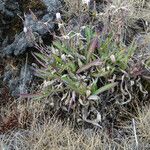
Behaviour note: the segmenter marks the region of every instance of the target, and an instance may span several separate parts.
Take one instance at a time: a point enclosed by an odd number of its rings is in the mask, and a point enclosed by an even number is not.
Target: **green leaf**
[[[70,71],[75,73],[77,68],[75,63],[74,63],[70,61],[69,63],[68,61],[68,70],[72,70]]]
[[[82,61],[78,58],[78,65],[80,69],[83,65]]]
[[[91,56],[94,52],[99,46],[99,40],[97,36],[94,38],[93,39],[90,44],[87,54],[87,62],[89,62]]]
[[[67,48],[59,41],[54,41],[56,42],[53,42],[54,47],[55,47],[59,50],[67,54],[69,54],[69,52]]]
[[[33,55],[37,57],[38,59],[39,57],[42,61],[46,62],[47,58],[44,54],[40,53],[33,53]]]
[[[105,77],[109,75],[110,73],[110,71],[104,71],[106,72],[93,73],[92,74],[93,77]]]
[[[61,77],[61,78],[64,83],[66,83],[67,86],[78,93],[82,95],[84,95],[86,91],[86,87],[85,87],[78,82],[79,81],[73,81],[70,77],[69,79],[68,74],[67,76],[66,74]]]
[[[98,87],[97,88],[97,84],[98,78],[95,80],[94,80],[93,84],[92,82],[91,91],[92,93],[96,91]]]
[[[56,63],[59,64],[57,63],[63,64],[63,62],[61,58],[61,57],[58,56],[53,54],[54,55],[52,55],[54,59],[55,57],[55,63]]]
[[[115,83],[111,83],[104,86],[100,88],[93,93],[93,95],[97,95],[112,88],[116,86],[118,83],[119,82],[113,82]]]
[[[87,40],[87,44],[89,44],[91,40],[93,35],[92,30],[91,28],[87,26],[85,29],[85,35]]]
[[[103,62],[101,60],[97,59],[96,60],[86,64],[87,65],[85,65],[78,69],[76,73],[78,74],[85,71],[94,66],[102,66],[103,64]]]
[[[109,38],[108,36],[106,40],[101,42],[101,45],[99,51],[100,56],[103,51],[105,53],[103,54],[108,54],[110,49],[110,44],[111,46],[113,37],[111,36],[109,36]]]

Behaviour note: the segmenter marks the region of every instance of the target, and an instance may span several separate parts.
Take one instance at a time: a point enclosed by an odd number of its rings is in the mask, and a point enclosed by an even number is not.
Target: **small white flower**
[[[82,3],[88,5],[89,7],[90,0],[82,0]]]
[[[110,57],[111,60],[114,64],[116,61],[115,56],[112,54]]]
[[[58,11],[58,13],[56,13],[56,19],[59,20],[61,19],[61,15]]]
[[[49,106],[54,107],[54,103],[53,102],[49,104],[51,105]]]
[[[27,33],[27,28],[25,26],[23,29],[24,34],[25,33]]]
[[[133,80],[130,81],[132,87],[134,84],[135,84]]]
[[[87,89],[86,94],[87,97],[91,95],[91,91],[89,89],[88,91]]]
[[[148,21],[145,21],[145,26],[147,27],[149,25]]]
[[[61,37],[67,40],[71,39],[70,38],[68,35],[64,35]]]
[[[64,61],[66,61],[66,57],[63,53],[61,56],[61,59]]]
[[[111,67],[109,66],[106,67],[108,71],[109,71]]]
[[[59,55],[59,50],[57,49],[52,46],[51,48],[51,52],[56,55]]]

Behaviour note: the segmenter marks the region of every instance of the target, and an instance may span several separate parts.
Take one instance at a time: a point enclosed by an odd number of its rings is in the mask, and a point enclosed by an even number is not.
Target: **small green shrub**
[[[117,87],[119,83],[116,78],[116,80],[110,82],[109,79],[111,79],[114,74],[119,76],[122,74],[122,70],[126,70],[128,67],[128,63],[130,59],[134,53],[135,48],[136,48],[134,44],[129,47],[125,47],[122,43],[116,44],[111,33],[107,36],[104,35],[102,36],[95,32],[90,26],[87,26],[82,29],[81,33],[77,33],[72,31],[67,35],[61,37],[53,42],[52,46],[47,48],[39,47],[41,53],[35,53],[33,54],[41,65],[41,67],[37,68],[36,71],[37,76],[41,77],[45,81],[42,89],[42,93],[40,98],[46,98],[56,96],[60,97],[56,100],[60,107],[62,106],[62,101],[64,101],[65,108],[66,112],[72,110],[76,112],[81,106],[86,107],[91,105],[92,101],[96,101],[97,107],[101,102],[101,94],[106,93],[111,91],[113,93],[115,87]],[[88,122],[86,117],[82,114],[82,119]],[[95,106],[96,113],[98,118],[98,111]],[[97,123],[89,122],[97,125]]]

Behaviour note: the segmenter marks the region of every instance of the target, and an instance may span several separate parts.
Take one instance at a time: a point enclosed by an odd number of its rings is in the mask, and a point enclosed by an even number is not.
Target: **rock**
[[[22,32],[18,35],[16,35],[16,37],[13,43],[9,45],[3,49],[3,54],[8,56],[9,55],[13,55],[11,54],[17,55],[21,54],[25,51],[27,47],[29,47],[33,46],[33,44],[28,42],[23,32]]]
[[[47,11],[50,13],[56,14],[57,10],[58,12],[61,6],[61,0],[43,0],[44,3],[47,7]]]
[[[4,0],[6,1],[0,0],[0,12],[4,15],[8,17],[12,17],[11,18],[16,16],[18,12],[19,13],[20,13],[19,9],[19,5],[17,1],[15,0]]]
[[[20,80],[18,88],[20,94],[28,93],[29,89],[28,91],[28,86],[29,86],[33,77],[32,71],[31,70],[31,66],[26,64],[21,68],[20,75]]]
[[[30,68],[30,64],[32,64],[33,59],[31,59],[26,63],[25,58],[25,54],[28,50],[32,50],[34,46],[34,43],[42,39],[46,41],[47,45],[50,40],[49,31],[54,31],[54,25],[55,13],[60,10],[61,4],[61,0],[41,0],[40,3],[35,0],[29,1],[31,0],[0,0],[0,57],[4,63],[5,69],[4,67],[4,72],[1,77],[1,81],[3,81],[9,88],[13,96],[16,96],[21,93],[27,93],[29,85],[32,80],[32,72]],[[11,62],[12,61],[14,62],[19,60],[18,64],[14,66]],[[6,60],[3,59],[5,55]],[[28,10],[31,9],[31,11]]]
[[[40,19],[32,14],[26,14],[24,17],[25,21],[24,19],[23,26],[24,26],[22,30],[24,29],[31,30],[31,32],[32,32],[37,35],[37,34],[42,37],[43,36],[49,32],[50,29],[52,31],[54,28],[54,23],[52,23],[55,16],[56,11],[60,8],[61,4],[59,0],[43,0],[43,2],[47,7],[47,13]],[[6,46],[3,50],[3,55],[19,55],[26,51],[27,48],[33,46],[33,42],[31,45],[31,41],[28,40],[23,32],[22,32],[17,35],[16,36],[15,40],[10,45]],[[19,7],[17,2],[16,5],[10,5],[8,10],[18,10]],[[1,4],[1,9],[4,9],[6,14],[7,16],[8,14],[9,13],[5,10],[7,10],[4,4],[2,6]],[[15,15],[14,13],[10,11],[9,16],[13,17]]]
[[[7,69],[5,71],[3,81],[6,85],[7,84],[12,95],[13,96],[19,96],[19,94],[27,93],[29,91],[28,88],[30,84],[30,83],[32,80],[33,74],[32,76],[31,66],[26,63],[27,64],[21,65],[17,65],[18,69],[14,70],[15,69],[9,68],[12,66],[7,66]]]
[[[20,23],[20,19],[19,19],[18,15],[21,15],[21,12],[19,8],[19,3],[15,0],[0,0],[0,36],[1,34],[0,41],[0,50],[2,45],[2,44],[5,39],[8,38],[8,43],[6,44],[10,44],[12,42],[14,35],[15,37],[16,32],[19,32],[20,30],[20,26],[21,28],[22,23]]]
[[[25,16],[24,27],[25,28],[28,30],[29,29],[33,31],[31,32],[35,32],[37,33],[41,36],[42,36],[48,32],[49,30],[53,30],[54,25],[53,23],[49,23],[53,20],[53,16],[52,16],[48,14],[47,14],[43,16],[41,20],[33,19],[32,15],[27,15]]]

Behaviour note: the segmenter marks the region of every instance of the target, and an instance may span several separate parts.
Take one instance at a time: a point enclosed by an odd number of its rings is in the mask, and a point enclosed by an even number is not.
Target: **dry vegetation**
[[[44,110],[42,110],[41,103],[37,102],[31,103],[26,107],[22,106],[23,105],[18,105],[18,110],[20,114],[16,117],[17,119],[14,126],[14,130],[8,131],[2,131],[6,134],[1,134],[0,138],[1,140],[0,145],[2,150],[9,149],[17,149],[28,150],[26,149],[39,150],[50,149],[57,150],[55,149],[62,150],[81,150],[79,149],[88,150],[93,150],[102,149],[100,150],[109,149],[116,149],[120,150],[125,149],[136,149],[136,137],[138,142],[138,148],[141,150],[149,149],[150,135],[149,125],[150,123],[150,108],[146,106],[137,110],[137,115],[132,117],[134,117],[136,121],[135,122],[136,133],[135,135],[134,128],[134,124],[131,120],[121,125],[117,131],[114,127],[113,132],[106,130],[101,130],[97,128],[90,129],[90,128],[84,129],[86,128],[73,128],[73,125],[68,122],[58,121],[54,116],[49,119],[44,114]],[[14,112],[10,114],[10,110],[6,111],[7,119],[13,118]],[[30,110],[30,116],[28,113],[28,121],[26,117],[25,109]]]
[[[59,35],[55,35],[53,45],[51,48],[44,47],[36,43],[35,46],[41,52],[33,54],[40,66],[36,68],[36,75],[44,79],[43,84],[39,85],[37,94],[21,95],[24,97],[13,101],[8,94],[4,99],[5,104],[0,106],[0,149],[5,150],[74,150],[123,150],[146,150],[150,149],[150,98],[149,94],[150,90],[150,80],[149,76],[150,72],[150,27],[149,23],[150,13],[150,2],[145,0],[127,0],[123,1],[119,0],[96,0],[96,4],[91,4],[91,9],[77,0],[64,0],[66,5],[62,12],[62,20],[56,20],[60,28]],[[99,30],[104,37],[104,42],[100,39],[101,52],[99,57],[97,38]],[[56,61],[54,64],[50,64],[51,58],[49,54],[52,54]],[[101,67],[91,63],[101,63],[96,60],[102,60]],[[142,21],[143,25],[137,25],[137,20]],[[87,34],[83,36],[80,33],[86,30]],[[103,31],[99,25],[102,22],[104,26]],[[97,87],[97,77],[99,81],[101,87]],[[142,40],[136,39],[140,33]],[[131,43],[136,40],[136,46]],[[96,5],[102,6],[97,10]],[[67,45],[70,48],[68,53]],[[78,58],[74,57],[77,53]],[[78,83],[82,80],[83,84]],[[103,2],[103,5],[98,5]],[[92,38],[94,42],[91,42]],[[86,56],[85,60],[83,56]]]

